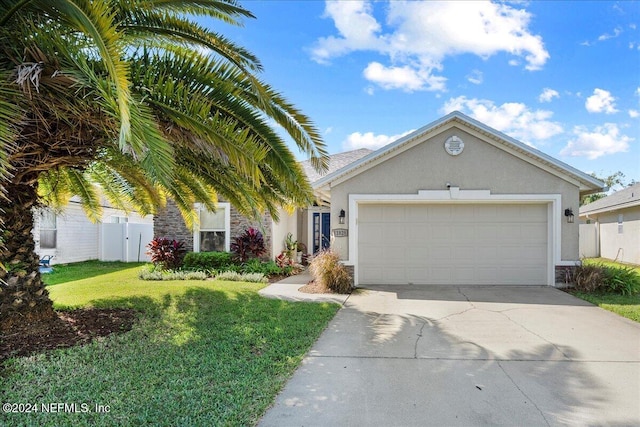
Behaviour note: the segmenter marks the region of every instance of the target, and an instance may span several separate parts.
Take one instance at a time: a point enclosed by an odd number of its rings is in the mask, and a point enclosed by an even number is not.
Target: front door
[[[313,212],[313,253],[315,254],[320,251],[329,248],[330,244],[330,212]]]

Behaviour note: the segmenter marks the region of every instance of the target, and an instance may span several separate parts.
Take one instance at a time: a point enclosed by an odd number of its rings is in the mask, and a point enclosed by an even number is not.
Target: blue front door
[[[313,252],[314,254],[324,249],[327,249],[330,245],[330,212],[315,212],[313,215]]]

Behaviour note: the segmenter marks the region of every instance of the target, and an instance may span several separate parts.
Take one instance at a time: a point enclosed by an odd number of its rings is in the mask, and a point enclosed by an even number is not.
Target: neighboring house
[[[127,213],[121,210],[113,208],[103,201],[103,211],[100,223],[93,223],[88,219],[77,198],[74,197],[64,209],[59,212],[46,208],[40,208],[34,212],[34,226],[33,230],[36,252],[41,258],[46,255],[54,256],[50,264],[61,264],[96,259],[107,261],[146,261],[150,258],[145,254],[147,244],[153,239],[153,219],[151,215],[143,217],[134,212]]]
[[[581,222],[580,227],[580,255],[586,257],[601,257],[622,262],[640,265],[640,183],[616,192],[608,196],[585,205],[579,209],[579,213]]]
[[[580,196],[602,190],[602,182],[459,112],[454,112],[374,152],[359,150],[332,156],[330,172],[321,177],[305,165],[317,199],[317,206],[299,210],[292,215],[282,214],[279,224],[264,218],[272,257],[283,249],[283,239],[289,231],[313,253],[330,243],[353,272],[355,285],[392,284],[480,284],[553,285],[564,282],[565,270],[579,262],[578,223],[569,222],[565,215],[578,209]],[[190,233],[186,229],[174,206],[155,219],[156,235],[181,236],[195,250],[204,250],[202,243],[211,233],[225,243],[227,250],[229,236],[234,234],[232,208],[221,203],[222,208],[209,223],[207,213],[204,217],[206,228]]]

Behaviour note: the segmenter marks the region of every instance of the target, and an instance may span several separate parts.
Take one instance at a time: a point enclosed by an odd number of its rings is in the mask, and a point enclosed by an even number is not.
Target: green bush
[[[241,265],[239,271],[243,273],[260,273],[266,276],[281,275],[286,273],[284,269],[279,267],[274,261],[269,261],[265,262],[258,259],[251,259]]]
[[[624,295],[632,295],[640,292],[640,276],[633,268],[627,267],[617,267],[605,266],[605,285],[608,291],[614,293],[618,293]]]
[[[162,270],[152,266],[141,269],[138,277],[142,280],[154,281],[173,280],[205,280],[209,277],[207,273],[200,271],[191,271],[169,270]]]
[[[232,271],[227,271],[216,275],[216,280],[235,281],[249,282],[262,283],[267,283],[268,281],[264,274],[260,273],[240,273]]]
[[[570,275],[570,279],[573,284],[574,289],[582,292],[591,293],[613,293],[625,295],[632,295],[640,292],[640,276],[633,268],[608,266],[600,264],[591,264],[585,265],[577,266]]]
[[[352,289],[352,279],[349,273],[345,267],[340,261],[338,254],[330,250],[324,250],[315,256],[311,262],[309,269],[315,281],[337,293],[349,293]]]
[[[183,266],[185,269],[200,270],[226,270],[233,262],[233,255],[228,252],[191,252],[186,254],[183,261]]]

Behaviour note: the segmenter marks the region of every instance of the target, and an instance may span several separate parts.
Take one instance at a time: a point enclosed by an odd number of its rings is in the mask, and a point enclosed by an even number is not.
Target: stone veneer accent
[[[354,280],[355,267],[352,265],[344,265],[344,266],[348,272],[351,278],[351,284],[352,288],[355,287],[355,278]]]
[[[172,200],[167,200],[167,206],[154,217],[154,237],[164,237],[184,242],[184,246],[187,251],[193,251],[193,232],[188,229],[177,206]],[[260,223],[251,221],[239,213],[235,207],[231,206],[230,213],[230,229],[231,239],[236,237],[250,227],[257,228],[263,235],[267,252],[264,257],[271,258],[271,250],[272,224],[271,217],[269,213],[264,214]]]
[[[247,229],[251,227],[255,228],[263,234],[266,251],[262,258],[267,259],[271,259],[272,257],[271,251],[272,233],[272,221],[269,213],[264,213],[260,222],[251,221],[241,214],[231,205],[230,214],[230,224],[231,240],[241,234]],[[274,258],[277,254],[273,254]]]
[[[193,251],[193,233],[186,226],[182,216],[176,204],[171,200],[167,200],[167,204],[165,208],[158,212],[158,214],[154,216],[154,237],[158,238],[162,237],[184,242],[184,247],[188,252]]]
[[[561,266],[555,265],[555,279],[556,287],[561,287],[559,288],[567,287],[571,285],[569,278],[571,274],[576,267],[577,266]]]

